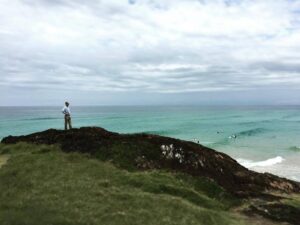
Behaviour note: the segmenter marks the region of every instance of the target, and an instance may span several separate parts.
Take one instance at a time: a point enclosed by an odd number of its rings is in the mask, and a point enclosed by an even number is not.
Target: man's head
[[[69,105],[69,103],[67,102],[65,102],[65,106],[68,107]]]

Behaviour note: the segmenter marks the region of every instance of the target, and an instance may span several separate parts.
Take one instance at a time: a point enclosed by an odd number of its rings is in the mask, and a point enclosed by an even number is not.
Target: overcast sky
[[[76,105],[155,104],[300,104],[300,1],[294,0],[128,0],[0,0],[0,105],[59,105],[66,99]]]

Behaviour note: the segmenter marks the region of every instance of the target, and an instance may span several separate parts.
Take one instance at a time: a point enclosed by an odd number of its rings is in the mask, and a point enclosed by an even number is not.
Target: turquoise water
[[[270,172],[300,181],[300,167],[299,163],[300,157],[300,107],[211,107],[189,106],[126,106],[76,107],[71,107],[74,127],[89,126],[100,126],[111,131],[124,133],[147,132],[197,142],[228,154],[244,165],[254,170],[265,172]],[[17,135],[26,134],[50,128],[63,129],[62,107],[0,107],[0,138],[9,135]]]

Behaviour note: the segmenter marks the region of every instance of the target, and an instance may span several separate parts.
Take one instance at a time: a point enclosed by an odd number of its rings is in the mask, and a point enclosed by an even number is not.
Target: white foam
[[[260,167],[266,167],[271,166],[276,164],[281,163],[284,161],[284,158],[280,156],[276,156],[278,157],[271,158],[263,161],[257,161],[257,162],[250,160],[239,158],[241,159],[237,159],[238,163],[239,163],[247,168]]]

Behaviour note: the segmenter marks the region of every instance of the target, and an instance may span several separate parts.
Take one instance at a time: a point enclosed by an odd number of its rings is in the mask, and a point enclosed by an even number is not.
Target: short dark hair
[[[69,101],[68,103],[66,100],[65,105],[69,105]]]

